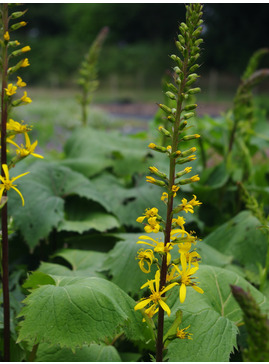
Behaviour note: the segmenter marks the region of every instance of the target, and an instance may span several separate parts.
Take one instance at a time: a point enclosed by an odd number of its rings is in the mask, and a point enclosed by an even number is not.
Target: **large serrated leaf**
[[[46,344],[40,344],[38,348],[37,355],[35,361],[42,362],[98,362],[120,362],[121,360],[120,356],[117,350],[114,346],[101,344],[92,344],[89,346],[84,346],[73,353],[70,349],[53,346]]]
[[[103,275],[97,271],[100,270],[103,263],[106,258],[106,254],[101,252],[81,250],[75,249],[62,249],[54,254],[53,257],[60,257],[67,261],[71,266],[72,270],[63,265],[52,263],[42,262],[37,271],[53,275],[57,275],[79,277],[90,277],[94,276],[103,277]],[[32,276],[38,273],[36,272]]]
[[[242,312],[239,306],[231,294],[230,284],[234,284],[250,291],[264,312],[268,310],[269,306],[268,302],[263,294],[256,289],[243,278],[235,273],[225,269],[206,265],[201,265],[195,274],[199,283],[198,286],[203,288],[205,294],[201,294],[187,286],[187,296],[184,303],[180,305],[178,290],[176,287],[167,301],[173,313],[166,321],[165,328],[168,329],[174,319],[174,313],[179,309],[183,311],[183,319],[180,329],[190,325],[188,331],[192,333],[193,340],[183,340],[177,339],[169,343],[167,357],[171,361],[228,361],[231,353],[236,345],[236,338],[238,331],[237,327],[242,321]]]
[[[258,271],[257,263],[264,265],[267,247],[267,238],[258,227],[262,225],[258,219],[252,215],[252,213],[248,211],[242,211],[232,219],[215,230],[204,239],[204,242],[223,253],[231,256],[244,267],[254,272]]]
[[[89,177],[98,173],[108,167],[111,166],[118,175],[130,175],[139,170],[141,171],[145,170],[145,159],[148,153],[146,146],[147,146],[147,142],[122,135],[113,131],[107,132],[99,130],[95,130],[89,127],[85,128],[79,128],[75,130],[70,138],[66,143],[64,148],[66,155],[66,159],[63,161],[64,165],[69,166]]]
[[[143,340],[143,326],[140,315],[134,309],[135,302],[129,296],[113,283],[101,278],[70,278],[66,277],[52,276],[55,281],[55,285],[44,285],[36,289],[24,300],[25,306],[22,310],[19,316],[24,318],[20,325],[18,341],[26,341],[31,345],[41,342],[51,343],[72,349],[85,344],[106,342],[113,339],[115,335],[122,331],[124,331],[128,338],[135,340]]]
[[[71,195],[77,195],[96,202],[109,212],[109,206],[95,187],[86,177],[68,168],[56,163],[46,162],[42,160],[34,163],[26,169],[25,165],[18,165],[19,168],[11,172],[15,175],[22,173],[23,168],[31,173],[18,181],[18,187],[25,199],[25,206],[22,206],[20,198],[16,192],[12,191],[9,196],[9,212],[14,218],[16,225],[20,230],[29,247],[32,249],[37,245],[40,239],[47,237],[51,230],[59,225],[64,219],[64,197]]]

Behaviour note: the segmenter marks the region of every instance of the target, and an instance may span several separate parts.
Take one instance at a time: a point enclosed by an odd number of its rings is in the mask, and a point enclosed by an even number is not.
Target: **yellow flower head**
[[[161,200],[165,203],[167,203],[168,199],[168,193],[167,192],[163,192],[161,198]]]
[[[176,334],[177,338],[182,339],[189,339],[193,340],[192,339],[191,335],[194,335],[186,331],[190,326],[190,325],[188,326],[186,328],[182,329],[177,328],[177,332]]]
[[[25,67],[30,66],[28,59],[29,58],[26,58],[22,61],[21,66],[21,67]]]
[[[38,158],[44,158],[41,155],[34,153],[34,151],[38,143],[38,141],[36,141],[32,144],[31,145],[29,137],[27,133],[24,133],[25,137],[25,146],[23,145],[22,144],[20,148],[14,141],[10,140],[9,141],[10,143],[14,145],[18,148],[16,151],[17,155],[21,158],[24,158],[28,156],[29,155],[31,155]]]
[[[24,82],[23,82],[21,77],[17,76],[18,81],[17,82],[17,86],[20,87],[25,87],[27,84]]]
[[[22,20],[19,24],[22,26],[26,26],[27,24],[27,22],[23,21]]]
[[[184,169],[185,173],[189,173],[192,169],[192,167],[187,167]]]
[[[6,94],[7,96],[11,96],[15,94],[17,89],[17,86],[13,86],[13,85],[11,82],[6,89],[5,87]]]
[[[150,209],[146,209],[144,215],[145,216],[141,216],[136,219],[137,222],[142,223],[145,218],[149,218],[152,217],[157,216],[158,212],[158,209],[154,207]]]
[[[176,193],[179,189],[181,187],[174,185],[172,187],[173,197],[176,197]]]
[[[177,218],[173,218],[172,221],[172,223],[176,223],[176,225],[180,226],[182,230],[183,228],[184,230],[185,219],[183,217],[179,216]]]
[[[153,185],[156,181],[156,179],[150,176],[146,176],[146,182],[153,183]]]
[[[145,273],[149,273],[151,269],[151,266],[153,262],[154,258],[154,254],[152,250],[150,249],[144,250],[142,247],[138,252],[138,256],[139,257],[135,258],[139,260],[139,263],[138,263],[141,270]],[[145,264],[147,264],[147,268],[146,269]]]
[[[10,40],[10,36],[8,31],[6,31],[4,35],[4,39],[5,41],[9,41]]]
[[[141,287],[141,289],[142,289],[148,286],[151,292],[151,295],[147,298],[142,299],[141,301],[137,303],[134,309],[137,310],[141,309],[145,307],[149,304],[152,303],[152,304],[147,310],[147,312],[157,311],[156,310],[157,305],[161,306],[164,311],[170,316],[171,312],[170,308],[169,307],[165,302],[162,296],[163,294],[172,288],[176,285],[178,285],[178,283],[173,283],[168,285],[168,286],[160,288],[160,270],[157,270],[154,280],[150,280]]]
[[[189,204],[193,206],[196,206],[202,204],[202,203],[197,200],[196,201],[196,197],[197,196],[193,195],[193,199],[189,201]]]
[[[22,48],[21,51],[22,52],[24,53],[30,51],[31,50],[30,46],[26,46]]]
[[[154,149],[156,146],[156,144],[152,143],[151,142],[148,146],[149,148]]]
[[[198,175],[194,175],[196,176],[193,176],[189,179],[191,179],[191,182],[195,182],[200,180],[199,176]]]
[[[9,176],[9,172],[8,167],[5,163],[4,165],[3,163],[2,168],[4,172],[5,176],[6,177],[0,176],[0,181],[2,182],[0,185],[0,198],[1,200],[4,191],[6,190],[6,191],[10,190],[10,188],[14,189],[20,196],[22,200],[22,205],[24,205],[24,201],[23,197],[21,193],[16,187],[18,185],[14,185],[13,182],[17,179],[29,173],[29,172],[24,173],[16,177],[14,177],[10,179]]]
[[[144,244],[154,247],[154,251],[162,255],[167,255],[167,264],[170,264],[171,259],[171,255],[170,252],[173,248],[173,247],[172,243],[169,243],[164,246],[164,242],[160,242],[148,236],[143,235],[139,237],[139,239],[150,240],[152,243],[147,242],[140,240],[136,243],[139,244]]]
[[[185,198],[182,199],[181,209],[187,213],[189,212],[194,213],[193,206],[192,204],[188,203],[187,199]]]
[[[21,101],[25,103],[31,103],[32,101],[30,97],[27,97],[27,93],[28,92],[24,91],[24,95],[21,97]]]
[[[158,221],[157,222],[157,217],[151,217],[148,219],[148,223],[144,228],[144,230],[148,233],[154,232],[155,233],[159,232],[160,228],[160,225]]]
[[[195,278],[194,277],[190,277],[199,269],[196,265],[196,267],[191,267],[191,265],[190,260],[187,266],[187,262],[185,254],[181,254],[181,258],[180,256],[181,262],[182,270],[181,270],[176,266],[177,271],[180,273],[181,279],[181,283],[179,293],[180,302],[182,303],[185,301],[186,295],[186,286],[190,286],[195,290],[200,293],[204,293],[204,291],[191,280]]]
[[[18,122],[17,122],[10,118],[6,125],[7,130],[12,132],[12,134],[24,133],[31,130],[31,127],[25,124],[24,125]]]

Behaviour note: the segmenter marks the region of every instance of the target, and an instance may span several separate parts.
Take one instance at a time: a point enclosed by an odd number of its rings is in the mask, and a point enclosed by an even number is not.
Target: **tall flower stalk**
[[[151,293],[149,297],[143,299],[135,305],[135,310],[141,309],[147,317],[146,321],[151,320],[154,327],[153,316],[158,313],[156,340],[156,361],[162,361],[164,347],[173,339],[192,338],[186,329],[181,329],[176,325],[181,323],[180,316],[176,316],[176,323],[164,336],[164,312],[170,317],[171,311],[166,301],[169,290],[179,287],[179,297],[181,304],[185,301],[187,289],[190,286],[198,292],[203,293],[202,289],[196,285],[194,274],[199,268],[199,262],[201,258],[193,246],[199,241],[194,232],[187,232],[184,226],[185,218],[177,213],[194,213],[194,207],[201,204],[194,195],[191,200],[182,199],[181,204],[174,206],[174,200],[181,186],[199,181],[198,174],[189,177],[185,176],[191,173],[192,167],[187,167],[178,171],[177,168],[196,159],[195,154],[196,148],[192,147],[185,150],[181,150],[181,144],[184,149],[184,142],[197,139],[201,136],[197,134],[187,135],[189,120],[194,116],[197,105],[190,102],[191,96],[200,92],[200,88],[192,87],[198,76],[195,72],[199,67],[197,61],[200,51],[199,47],[202,42],[200,36],[202,29],[202,6],[198,4],[191,4],[186,7],[186,23],[182,22],[179,27],[180,32],[176,45],[180,55],[170,55],[175,64],[174,71],[174,83],[167,83],[169,90],[165,95],[175,103],[173,108],[163,104],[158,105],[165,113],[172,128],[159,127],[159,131],[170,140],[170,144],[166,147],[150,143],[149,146],[152,150],[166,154],[169,165],[169,174],[167,175],[153,166],[149,168],[150,172],[158,178],[147,176],[147,181],[164,189],[161,199],[167,206],[166,218],[161,217],[158,213],[158,209],[154,207],[145,211],[144,215],[139,217],[137,221],[145,224],[145,229],[147,233],[163,231],[165,236],[162,242],[148,236],[141,236],[138,242],[149,245],[151,249],[140,249],[138,253],[139,265],[143,272],[148,273],[154,263],[158,266],[154,279],[147,282],[141,288],[149,287]],[[171,250],[177,247],[179,256],[172,261]]]
[[[21,44],[16,40],[12,40],[11,36],[14,31],[26,25],[25,21],[17,22],[17,19],[23,16],[26,11],[18,11],[14,12],[9,15],[9,8],[14,5],[5,3],[1,5],[1,21],[2,25],[0,43],[2,49],[1,56],[1,72],[2,76],[1,95],[1,154],[0,201],[2,229],[1,236],[1,259],[2,257],[1,273],[3,292],[4,324],[4,361],[10,361],[10,313],[9,290],[9,263],[8,228],[8,212],[7,195],[8,191],[12,189],[18,193],[24,206],[24,198],[14,182],[19,178],[24,176],[30,172],[26,172],[16,177],[10,177],[9,170],[17,163],[28,155],[43,157],[34,153],[37,141],[31,145],[28,134],[27,134],[32,128],[26,124],[15,121],[9,117],[13,108],[22,105],[26,105],[32,102],[24,90],[22,97],[17,97],[20,89],[26,86],[26,84],[19,75],[14,82],[8,81],[15,73],[24,68],[29,66],[28,58],[24,58],[14,64],[14,59],[19,56],[23,56],[26,52],[30,51],[30,47],[26,46],[16,49]],[[25,134],[26,145],[19,146],[13,141],[17,134]],[[16,154],[14,157],[7,155],[7,143],[16,147]]]

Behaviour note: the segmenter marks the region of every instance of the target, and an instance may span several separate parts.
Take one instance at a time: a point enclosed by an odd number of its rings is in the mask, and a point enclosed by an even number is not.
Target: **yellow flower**
[[[196,197],[197,196],[193,195],[193,199],[189,201],[189,204],[193,206],[196,206],[202,204],[202,203],[197,200],[196,202]]]
[[[22,20],[19,24],[22,26],[26,26],[27,24],[27,22],[23,21]]]
[[[20,87],[25,87],[27,84],[24,82],[23,82],[21,77],[17,76],[18,81],[17,82],[17,86]]]
[[[184,226],[183,226],[185,223],[185,219],[183,217],[179,216],[177,218],[173,218],[172,221],[172,223],[175,223],[179,226],[184,230]]]
[[[191,265],[190,260],[187,266],[187,263],[185,254],[181,254],[181,258],[180,256],[181,262],[182,270],[181,270],[176,266],[177,271],[180,273],[181,279],[181,283],[179,293],[180,302],[182,303],[185,301],[186,295],[186,287],[190,285],[193,289],[202,294],[204,292],[201,288],[196,286],[196,283],[192,282],[192,279],[194,279],[194,277],[190,277],[199,269],[196,265],[196,267],[191,267]]]
[[[24,133],[31,130],[31,127],[26,124],[24,125],[18,122],[17,122],[10,118],[6,125],[7,130],[13,132],[12,134]],[[23,120],[22,121],[23,123]]]
[[[160,242],[148,236],[143,235],[138,238],[140,239],[149,240],[153,242],[151,243],[150,243],[143,241],[138,240],[137,244],[145,244],[154,247],[154,251],[162,255],[167,255],[167,264],[170,264],[171,258],[170,250],[174,249],[172,243],[169,243],[164,246],[164,242]]]
[[[146,217],[148,218],[152,217],[157,216],[158,212],[158,209],[154,207],[150,209],[146,209],[144,215],[145,216],[141,216],[136,219],[137,222],[142,223],[143,221]]]
[[[4,35],[4,39],[5,41],[9,41],[10,40],[10,36],[8,31],[6,31]]]
[[[21,67],[25,67],[30,66],[28,59],[29,58],[26,58],[22,61],[21,66]]]
[[[16,177],[9,179],[9,172],[8,168],[6,164],[3,164],[2,166],[3,172],[4,170],[5,177],[1,176],[0,177],[2,184],[0,184],[0,198],[1,200],[4,191],[6,190],[6,191],[10,190],[10,188],[14,189],[20,196],[22,200],[22,205],[24,205],[24,201],[23,197],[21,193],[16,187],[18,185],[14,185],[13,182],[17,179],[29,173],[29,172],[24,173]]]
[[[188,326],[186,328],[182,329],[177,328],[177,332],[176,334],[177,338],[181,339],[185,339],[185,338],[193,340],[192,339],[191,335],[194,335],[184,330],[187,330],[190,326],[190,325]]]
[[[34,151],[38,143],[38,141],[36,141],[32,144],[31,145],[29,137],[27,133],[25,133],[24,132],[26,145],[24,147],[22,144],[20,148],[14,141],[10,140],[9,141],[10,143],[14,145],[19,149],[16,150],[17,156],[18,154],[20,158],[28,157],[26,156],[31,155],[38,158],[44,158],[41,155],[34,153]]]
[[[146,182],[153,183],[157,182],[156,181],[156,179],[150,176],[146,176]]]
[[[171,312],[170,308],[169,307],[165,302],[162,297],[163,294],[172,288],[176,285],[178,285],[178,283],[174,283],[170,284],[166,287],[163,287],[160,291],[160,270],[157,270],[154,280],[150,280],[141,287],[141,289],[145,288],[148,285],[151,292],[151,295],[147,298],[142,299],[140,302],[138,302],[134,308],[136,310],[142,309],[143,308],[152,302],[153,303],[147,310],[147,312],[152,312],[156,311],[157,304],[158,305],[160,305],[165,312],[167,312],[168,316],[170,316]],[[154,284],[155,282],[155,286],[154,288]]]
[[[194,175],[196,176],[193,176],[189,179],[191,179],[191,182],[195,182],[200,180],[200,177],[198,175]]]
[[[15,94],[17,89],[17,86],[13,86],[13,85],[11,82],[9,85],[8,83],[8,88],[5,88],[6,94],[7,96],[11,96]]]
[[[176,193],[179,189],[181,187],[174,185],[172,187],[173,197],[176,197]]]
[[[152,143],[151,142],[148,146],[149,148],[154,149],[156,146],[156,144]]]
[[[31,103],[32,101],[30,97],[27,97],[27,93],[28,92],[24,91],[24,95],[21,97],[21,101],[27,103]]]
[[[168,193],[167,192],[163,192],[162,197],[161,195],[161,200],[165,203],[167,203],[168,199]]]
[[[158,221],[157,222],[157,217],[151,217],[148,219],[148,223],[144,228],[144,230],[148,233],[154,232],[155,233],[159,232],[160,228],[160,225]]]
[[[145,273],[149,273],[154,259],[154,254],[152,250],[150,249],[144,250],[142,247],[138,252],[138,257],[135,259],[139,259],[139,263],[138,263],[141,270]],[[147,265],[147,270],[145,267],[145,262]]]
[[[185,198],[182,199],[181,210],[182,210],[186,212],[187,213],[189,212],[194,213],[193,206],[192,204],[188,203],[187,199]]]
[[[26,46],[21,49],[21,50],[23,53],[27,52],[31,50],[30,46]]]
[[[185,173],[189,173],[192,169],[192,167],[187,167],[184,169]]]

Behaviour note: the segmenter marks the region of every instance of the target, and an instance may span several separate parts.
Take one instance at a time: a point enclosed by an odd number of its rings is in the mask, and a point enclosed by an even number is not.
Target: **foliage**
[[[45,160],[25,159],[10,170],[10,178],[29,171],[29,178],[16,180],[17,187],[24,197],[25,205],[21,207],[21,198],[13,189],[8,192],[10,259],[11,361],[151,361],[155,353],[155,329],[147,325],[148,317],[143,310],[135,311],[134,307],[150,294],[147,286],[140,288],[145,281],[155,279],[158,266],[153,264],[145,279],[140,260],[135,258],[141,249],[150,249],[146,243],[151,235],[144,231],[144,244],[136,244],[142,234],[143,225],[135,220],[144,211],[155,205],[160,216],[165,216],[166,206],[159,198],[161,187],[145,183],[145,170],[153,165],[166,176],[169,172],[166,153],[156,153],[146,145],[153,141],[155,146],[168,148],[168,138],[156,131],[160,125],[170,132],[174,126],[167,118],[167,114],[160,108],[146,133],[133,136],[114,131],[109,115],[90,109],[90,126],[82,128],[79,121],[79,109],[74,100],[63,98],[59,104],[50,96],[43,99],[43,104],[34,103],[24,110],[15,109],[13,115],[28,120],[36,119],[33,135],[40,140],[38,153],[46,156]],[[181,184],[174,201],[176,206],[180,206],[183,198],[192,201],[194,193],[203,203],[196,214],[182,212],[186,231],[195,231],[204,239],[195,245],[195,252],[202,257],[194,281],[203,290],[203,294],[189,288],[184,303],[179,302],[179,285],[167,291],[165,302],[171,310],[171,315],[164,318],[164,361],[224,361],[266,359],[268,345],[260,337],[266,337],[269,303],[268,269],[269,265],[268,221],[269,201],[267,153],[269,132],[266,110],[256,103],[252,92],[254,84],[261,82],[268,73],[268,69],[258,67],[266,60],[267,48],[255,52],[247,66],[230,110],[218,117],[205,116],[188,119],[189,132],[198,132],[202,138],[185,142],[186,149],[197,148],[197,160],[186,163],[186,168],[192,166],[200,175],[200,180],[193,184]],[[136,45],[122,47],[122,52],[128,54],[129,60],[124,66],[128,72],[134,70]],[[234,298],[229,285],[241,286],[243,305]],[[0,306],[0,350],[3,351],[3,310]],[[71,41],[73,58],[81,46],[66,38],[65,48]],[[172,110],[174,103],[169,93],[164,96],[164,104]],[[185,331],[185,338],[173,340],[177,329]],[[58,42],[49,43],[48,52],[58,49]],[[171,261],[178,260],[177,248],[171,251]],[[196,103],[192,94],[185,103],[187,107]],[[154,234],[156,241],[163,241],[162,231]],[[105,48],[99,66],[108,58]],[[77,8],[79,13],[79,4],[70,4],[69,10]],[[38,67],[46,67],[45,63],[40,61]],[[164,86],[164,93],[173,92]],[[162,259],[156,255],[159,266]],[[44,48],[47,44],[41,42],[40,47]],[[143,51],[137,58],[143,59]]]

